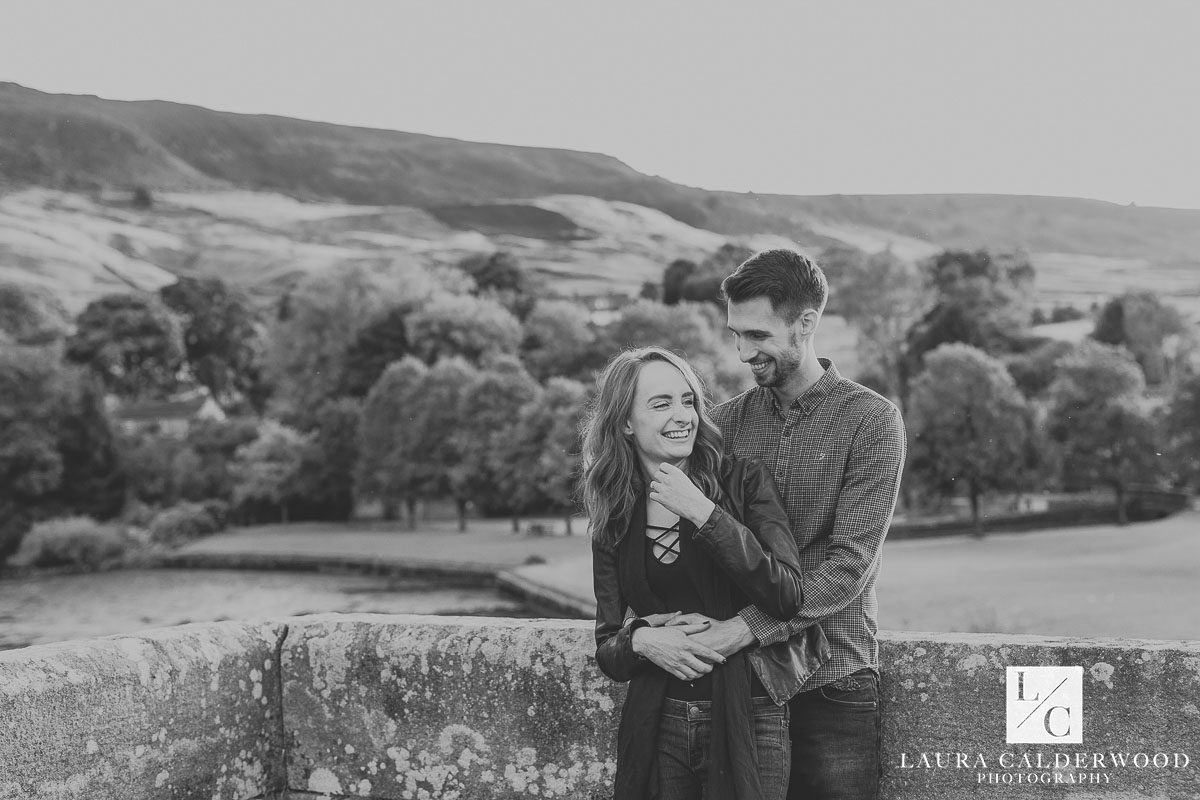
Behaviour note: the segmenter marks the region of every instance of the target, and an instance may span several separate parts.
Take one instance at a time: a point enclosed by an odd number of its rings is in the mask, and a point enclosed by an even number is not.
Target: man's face
[[[728,329],[734,334],[740,360],[749,364],[758,385],[770,388],[780,388],[798,372],[804,359],[796,324],[790,325],[774,311],[768,298],[760,297],[740,302],[727,302]]]

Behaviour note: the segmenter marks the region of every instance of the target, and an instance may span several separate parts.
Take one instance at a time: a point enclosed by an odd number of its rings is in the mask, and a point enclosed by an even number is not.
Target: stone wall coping
[[[275,796],[286,787],[295,797],[358,797],[398,800],[408,797],[607,797],[613,772],[612,735],[626,687],[606,679],[594,665],[593,623],[587,620],[456,616],[326,613],[277,619],[192,624],[0,651],[0,800],[160,800],[244,800]],[[980,785],[973,770],[912,765],[939,753],[987,760],[987,775],[1000,775],[997,758],[1108,752],[1115,749],[1171,754],[1175,761],[1167,769],[1107,769],[1108,783],[1070,790],[1073,798],[1200,798],[1200,641],[955,632],[880,631],[885,800],[956,800],[960,797],[1041,798],[1047,785]],[[1006,668],[1016,665],[1082,667],[1085,700],[1083,745],[1005,744]],[[1062,768],[1027,771],[1027,775],[1060,775]],[[1179,768],[1180,752],[1192,762]]]

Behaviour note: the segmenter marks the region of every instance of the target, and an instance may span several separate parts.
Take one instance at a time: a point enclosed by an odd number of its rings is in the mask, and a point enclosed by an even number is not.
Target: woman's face
[[[661,361],[650,361],[642,366],[638,375],[632,409],[624,430],[632,439],[643,468],[651,475],[663,461],[678,463],[690,456],[696,439],[699,417],[696,407],[697,399],[681,373],[671,364]]]

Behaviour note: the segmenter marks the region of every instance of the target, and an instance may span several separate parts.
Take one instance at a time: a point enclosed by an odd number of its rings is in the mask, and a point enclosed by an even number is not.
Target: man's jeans
[[[878,698],[878,678],[871,669],[863,669],[825,686],[798,694],[790,701],[791,769],[787,800],[874,800],[878,797],[881,772],[881,721]]]
[[[656,746],[660,784],[660,800],[726,800],[722,798],[710,798],[707,791],[707,774],[711,733],[711,701],[691,702],[665,698]],[[776,706],[769,698],[753,698],[753,724],[758,754],[760,777],[764,800],[784,800],[788,774],[787,707]]]

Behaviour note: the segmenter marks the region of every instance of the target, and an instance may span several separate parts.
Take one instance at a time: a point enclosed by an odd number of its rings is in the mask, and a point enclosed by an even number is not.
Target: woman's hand
[[[697,527],[702,526],[713,512],[714,503],[704,495],[701,491],[682,470],[664,461],[652,477],[650,484],[650,499],[658,502],[669,511],[692,522]]]
[[[669,625],[680,624],[675,621],[683,614],[679,611],[674,612],[651,614],[639,618],[644,620],[652,627],[661,627],[665,625]]]
[[[725,658],[718,652],[688,637],[692,633],[699,633],[708,627],[707,622],[699,625],[651,627],[640,627],[633,632],[632,641],[634,652],[646,658],[677,678],[690,681],[710,672],[714,663],[725,663]]]

